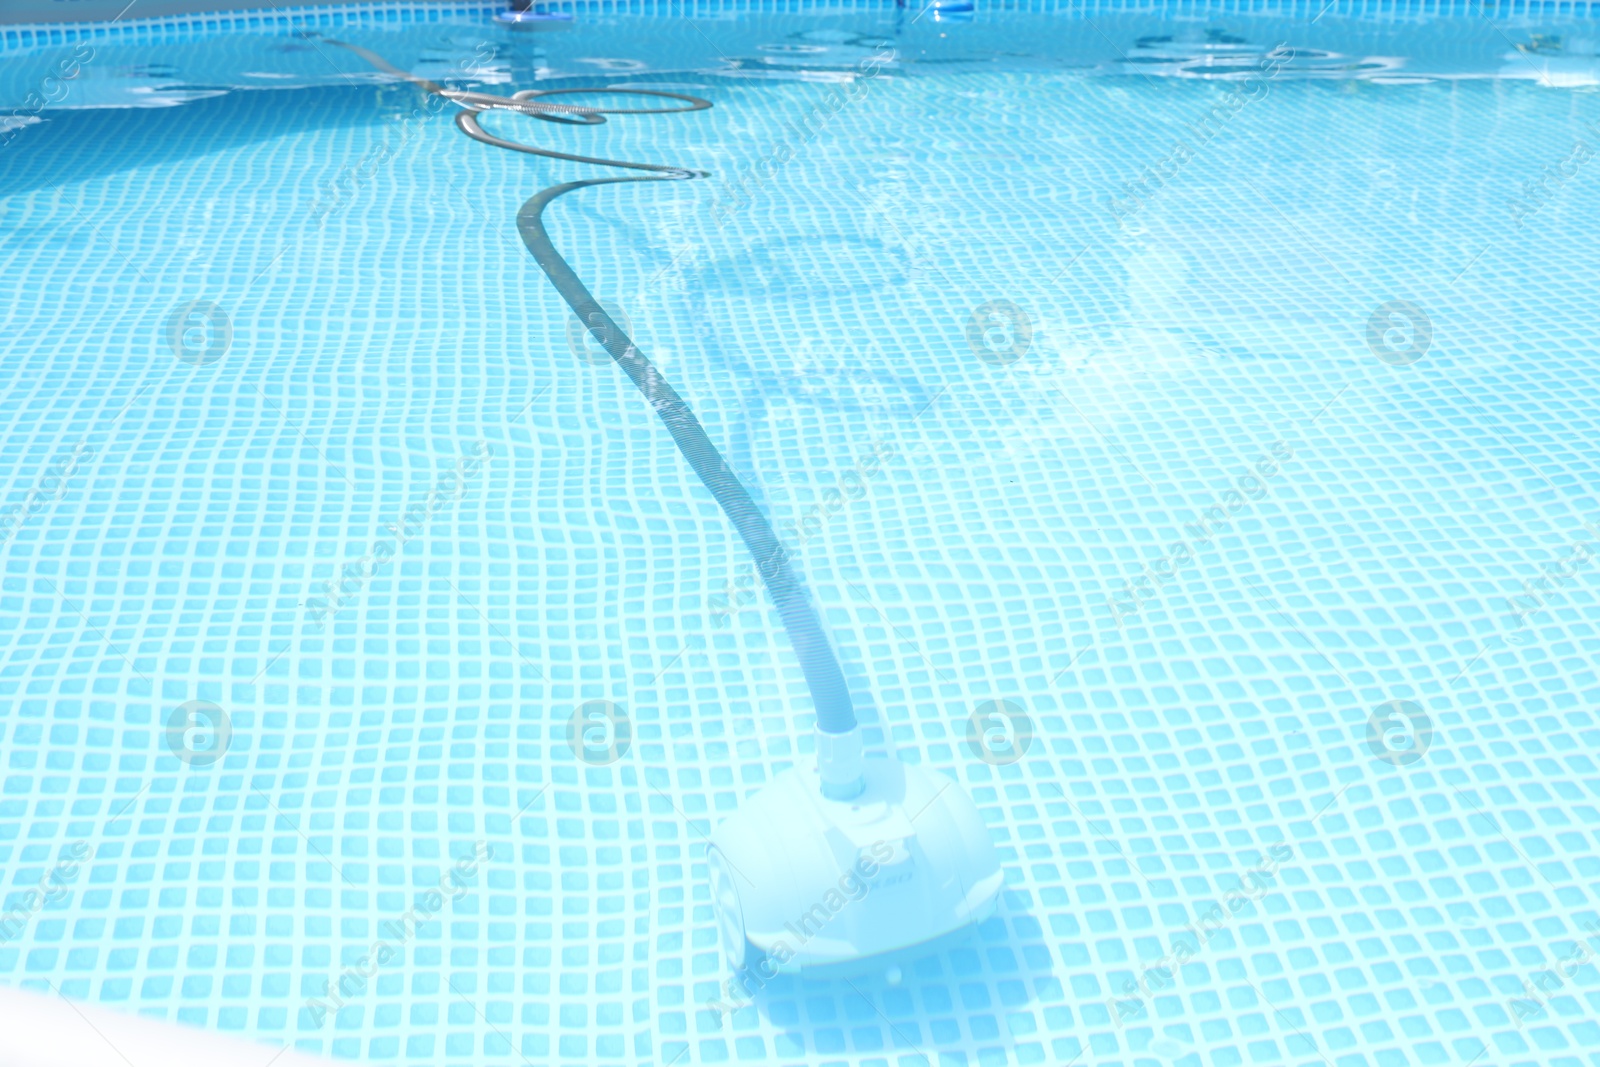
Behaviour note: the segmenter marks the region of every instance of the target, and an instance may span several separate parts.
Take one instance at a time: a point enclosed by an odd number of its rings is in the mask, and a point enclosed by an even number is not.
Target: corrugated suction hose
[[[509,96],[454,90],[396,68],[371,50],[330,38],[318,38],[364,58],[376,68],[461,106],[455,124],[469,137],[484,144],[551,159],[651,172],[650,176],[608,177],[565,182],[542,190],[523,204],[516,219],[521,239],[552,284],[597,341],[639,389],[669,431],[681,454],[711,493],[748,548],[799,659],[815,705],[819,730],[829,734],[847,734],[856,727],[856,719],[843,674],[808,594],[773,529],[684,400],[597,301],[553,245],[543,223],[543,211],[552,201],[574,190],[615,183],[691,180],[709,176],[700,170],[563,153],[496,137],[482,129],[477,117],[487,110],[505,110],[568,126],[604,124],[607,115],[671,114],[710,109],[711,102],[689,95],[647,89],[575,88],[519,91]],[[566,94],[599,92],[658,98],[680,102],[685,106],[637,109],[585,107],[551,102],[548,98]]]

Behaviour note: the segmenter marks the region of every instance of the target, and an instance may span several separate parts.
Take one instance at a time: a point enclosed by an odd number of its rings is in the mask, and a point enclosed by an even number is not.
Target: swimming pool
[[[137,23],[44,45],[1,35],[0,337],[4,337],[0,629],[0,981],[334,1056],[414,1063],[1581,1064],[1600,1047],[1592,964],[1597,583],[1595,323],[1600,33],[1584,15],[1300,6],[1272,16],[1211,9],[733,11],[624,16],[581,6],[570,29],[527,34],[494,26],[487,6],[402,4]],[[792,552],[839,657],[871,751],[950,775],[978,803],[1006,875],[999,910],[965,941],[857,975],[777,976],[735,996],[719,946],[705,841],[750,792],[811,752],[812,707],[799,666],[742,545],[644,401],[571,314],[518,239],[517,210],[538,189],[597,171],[493,149],[460,136],[449,108],[326,39],[336,36],[416,76],[501,94],[528,87],[640,87],[709,99],[710,110],[565,127],[497,113],[486,128],[560,151],[705,169],[710,179],[574,191],[546,212],[553,243],[686,399]],[[618,728],[604,759],[575,757],[572,713],[600,700]],[[1017,748],[997,755],[980,730],[1008,723]]]

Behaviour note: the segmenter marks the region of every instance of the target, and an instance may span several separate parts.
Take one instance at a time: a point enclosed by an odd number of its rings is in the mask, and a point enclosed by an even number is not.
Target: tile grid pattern
[[[1596,519],[1597,432],[1583,311],[1595,286],[1593,214],[1572,194],[1515,231],[1499,196],[1576,137],[1584,98],[1523,83],[1281,82],[1119,230],[1103,204],[1221,90],[1196,78],[1101,78],[1023,61],[911,68],[876,84],[718,226],[716,183],[599,190],[554,212],[554,238],[600,295],[614,298],[783,525],[819,505],[866,447],[888,440],[897,458],[798,555],[846,660],[877,749],[951,773],[984,808],[1008,867],[1006,906],[972,944],[911,964],[901,980],[777,981],[720,1027],[706,1008],[722,982],[702,860],[704,833],[749,790],[807,751],[803,683],[762,600],[717,629],[706,599],[739,574],[743,554],[635,395],[568,349],[565,315],[508,226],[523,195],[567,173],[477,148],[438,118],[401,142],[407,91],[370,86],[223,96],[178,108],[56,116],[9,147],[37,164],[7,179],[5,206],[6,483],[19,501],[63,450],[86,440],[96,451],[6,545],[0,600],[0,864],[9,909],[80,839],[95,853],[70,889],[0,947],[0,978],[340,1055],[411,1062],[714,1063],[1582,1063],[1595,1056],[1594,1005],[1564,989],[1521,1028],[1506,1005],[1594,919],[1595,576],[1567,581],[1524,641],[1501,604]],[[784,141],[826,90],[815,72],[856,63],[874,26],[772,18],[665,33],[652,23],[549,43],[552,70],[630,60],[708,88],[712,113],[536,135],[615,156],[702,164],[731,179]],[[1281,440],[1294,450],[1266,490],[1119,630],[1105,604]],[[360,557],[479,440],[494,455],[320,634],[303,605],[342,562]],[[1238,915],[1134,1015],[1108,1001],[1279,842],[1294,849],[1269,896]],[[423,918],[397,955],[320,1028],[304,1006],[481,841],[493,851],[462,898]],[[961,737],[973,705],[997,697],[1025,706],[1039,733],[1027,760],[1001,769],[973,760]],[[563,744],[568,710],[588,698],[627,705],[636,747],[613,768],[582,767]],[[1367,716],[1391,698],[1423,703],[1437,733],[1423,765],[1402,770],[1371,759]],[[229,311],[233,347],[207,368],[173,360],[163,330],[170,308],[201,295]],[[195,698],[226,707],[234,737],[216,767],[186,768],[168,752],[161,724]],[[1411,368],[1376,362],[1363,332],[1375,306],[1401,297],[1428,309],[1435,340]],[[986,365],[965,341],[971,309],[1002,296],[1028,311],[1036,341],[1017,366]],[[368,31],[372,46],[434,65],[470,55],[473,29]],[[308,212],[342,167],[399,144],[324,220]],[[718,53],[791,62],[742,79],[706,74]],[[1111,23],[1125,49],[1160,26]],[[1283,28],[1235,22],[1231,30],[1270,43]]]

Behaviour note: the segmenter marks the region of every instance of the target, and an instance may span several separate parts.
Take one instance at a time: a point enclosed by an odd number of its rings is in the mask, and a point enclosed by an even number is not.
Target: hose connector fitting
[[[847,800],[858,796],[864,789],[863,765],[864,749],[860,728],[856,727],[843,734],[828,733],[819,728],[815,733],[817,761],[824,796],[833,800]]]

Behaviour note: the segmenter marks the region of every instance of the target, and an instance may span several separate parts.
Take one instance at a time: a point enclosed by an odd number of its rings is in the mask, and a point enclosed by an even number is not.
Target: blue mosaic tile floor
[[[1600,62],[1592,23],[1015,15],[913,20],[914,12],[675,19],[584,17],[570,32],[515,36],[473,20],[338,31],[415,73],[482,84],[671,86],[713,100],[712,111],[569,129],[494,115],[489,126],[569,151],[706,168],[712,181],[584,190],[550,209],[553,239],[685,395],[794,546],[845,664],[874,751],[940,769],[971,791],[1001,847],[1008,885],[999,914],[965,942],[908,961],[898,975],[776,979],[729,1017],[703,854],[706,833],[748,792],[810,750],[809,698],[767,600],[739,596],[744,551],[634,390],[581,336],[516,236],[516,208],[537,188],[594,171],[485,149],[352,55],[290,34],[98,45],[48,109],[25,104],[73,48],[37,49],[0,62],[0,339],[0,761],[0,980],[341,1057],[424,1064],[1561,1065],[1600,1063],[1596,678],[1600,585],[1595,314]],[[627,709],[633,745],[615,764],[586,766],[565,742],[574,707],[600,699]],[[986,763],[965,741],[973,709],[998,699],[1028,715],[1035,736],[1020,762]]]

